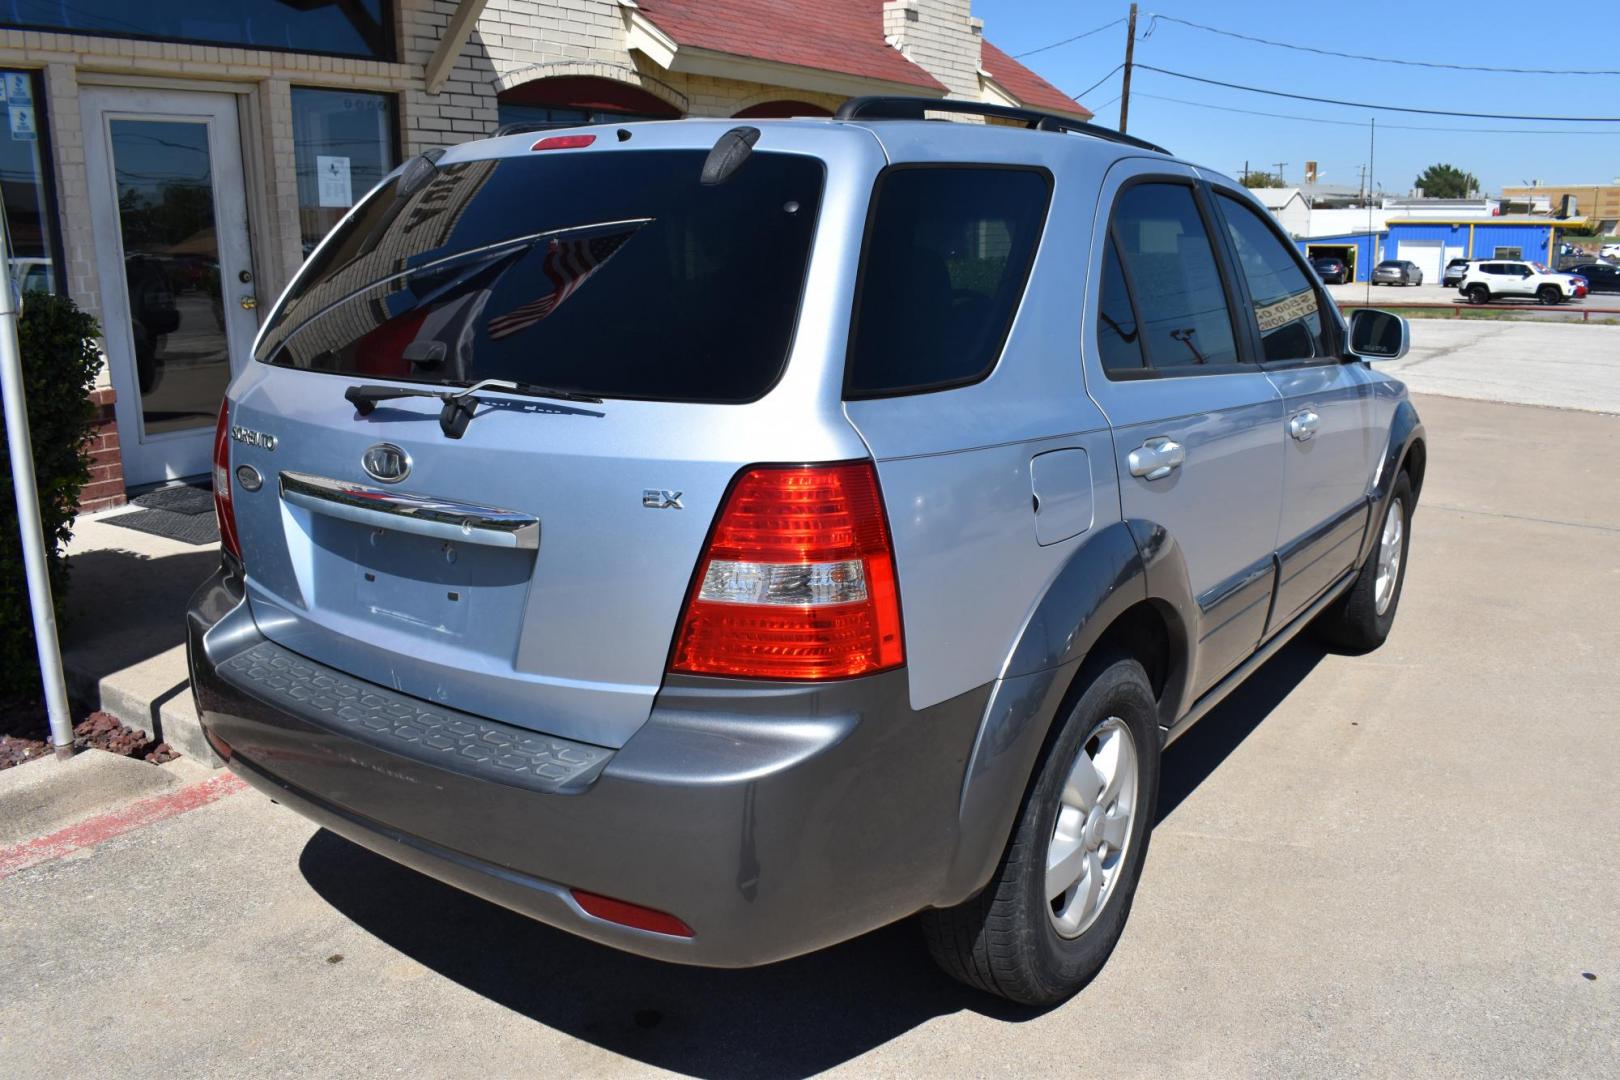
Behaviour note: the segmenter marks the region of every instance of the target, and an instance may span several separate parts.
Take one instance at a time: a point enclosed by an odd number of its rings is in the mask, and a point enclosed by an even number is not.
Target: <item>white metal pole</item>
[[[51,586],[49,580],[26,407],[18,328],[18,313],[11,273],[9,235],[0,227],[0,380],[18,520],[41,677],[53,745],[59,759],[73,754],[73,734],[65,687]],[[3,226],[4,207],[0,204],[0,226]]]

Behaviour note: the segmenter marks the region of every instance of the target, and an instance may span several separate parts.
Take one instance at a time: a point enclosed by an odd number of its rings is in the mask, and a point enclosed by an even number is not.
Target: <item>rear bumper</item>
[[[759,965],[837,943],[954,896],[945,880],[956,853],[963,776],[990,691],[988,686],[918,713],[909,709],[905,671],[813,687],[697,678],[668,679],[646,724],[618,751],[569,743],[410,699],[329,671],[267,641],[252,622],[238,580],[222,569],[196,593],[187,617],[192,685],[204,730],[248,783],[334,832],[410,867],[542,921],[608,945],[669,961],[727,967]],[[653,933],[594,918],[577,905],[569,889],[581,889],[670,913],[692,928],[690,939]]]

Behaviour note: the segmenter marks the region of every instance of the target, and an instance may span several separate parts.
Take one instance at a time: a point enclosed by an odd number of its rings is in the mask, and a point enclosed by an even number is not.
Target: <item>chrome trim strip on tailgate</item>
[[[533,516],[509,510],[402,492],[386,491],[351,482],[284,470],[280,475],[280,496],[287,503],[318,513],[365,525],[443,539],[533,552],[539,547],[540,522]]]

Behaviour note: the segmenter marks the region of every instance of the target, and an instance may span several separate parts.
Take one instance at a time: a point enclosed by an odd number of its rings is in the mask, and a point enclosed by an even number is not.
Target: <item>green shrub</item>
[[[51,581],[59,616],[68,581],[68,565],[60,552],[69,538],[80,491],[91,475],[87,439],[92,433],[96,410],[88,399],[101,361],[93,343],[100,332],[95,320],[65,298],[37,292],[26,295],[19,331],[30,432]],[[0,704],[32,696],[38,691],[38,669],[15,505],[8,443],[0,436]]]

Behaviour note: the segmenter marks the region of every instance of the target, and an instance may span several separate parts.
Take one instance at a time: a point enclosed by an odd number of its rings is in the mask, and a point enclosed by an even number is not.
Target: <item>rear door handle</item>
[[[1146,441],[1143,445],[1130,452],[1128,460],[1131,475],[1150,481],[1158,480],[1167,477],[1184,463],[1186,455],[1184,446],[1166,437],[1156,437]]]
[[[1310,409],[1291,416],[1289,423],[1289,434],[1296,440],[1303,442],[1313,438],[1320,424],[1320,416]]]

